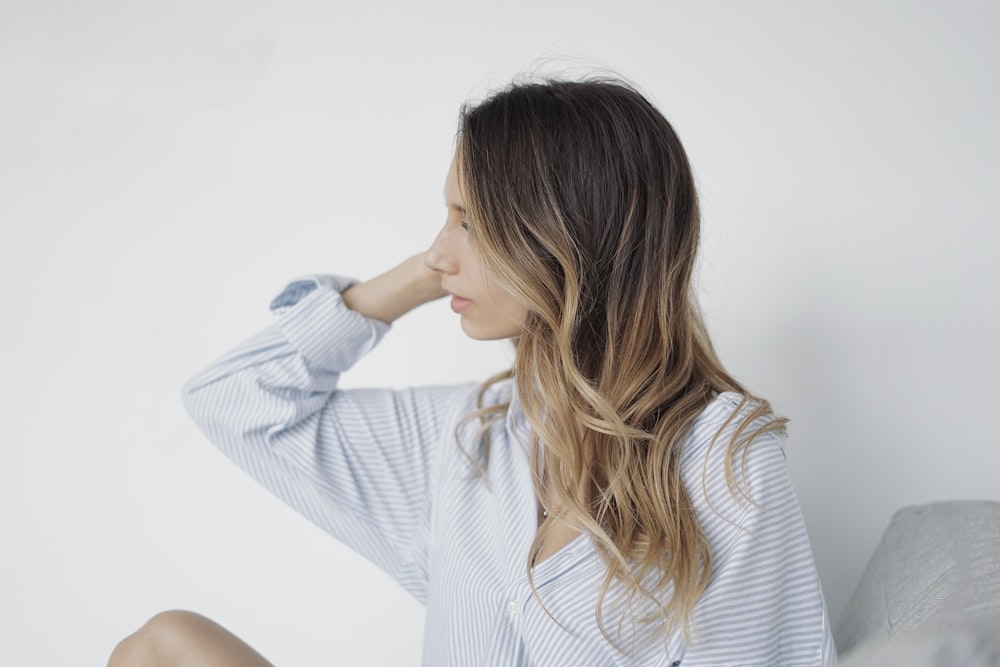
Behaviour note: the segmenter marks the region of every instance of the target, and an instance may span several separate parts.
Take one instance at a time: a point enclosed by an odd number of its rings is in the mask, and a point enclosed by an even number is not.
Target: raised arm
[[[416,307],[444,295],[441,285],[440,277],[425,264],[425,252],[411,257],[392,269],[366,282],[353,285],[342,293],[343,299],[349,308],[366,316],[390,323]]]
[[[455,441],[447,435],[474,395],[474,385],[393,391],[385,389],[342,390],[337,388],[338,377],[378,343],[396,317],[441,294],[440,283],[418,255],[364,284],[333,275],[315,275],[291,283],[270,305],[278,320],[185,383],[183,403],[210,440],[252,476],[302,514],[383,568],[422,601],[425,589],[427,540],[438,447]]]

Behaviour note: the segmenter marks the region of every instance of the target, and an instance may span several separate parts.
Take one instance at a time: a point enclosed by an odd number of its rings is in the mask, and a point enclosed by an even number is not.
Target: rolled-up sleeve
[[[385,570],[422,602],[426,597],[430,524],[439,449],[455,439],[448,437],[464,410],[467,397],[474,396],[475,384],[404,389],[338,389],[338,377],[378,343],[391,326],[347,308],[339,294],[355,281],[333,275],[316,275],[292,282],[270,303],[276,322],[240,345],[188,381],[183,388],[183,404],[208,438],[239,466],[304,516]]]

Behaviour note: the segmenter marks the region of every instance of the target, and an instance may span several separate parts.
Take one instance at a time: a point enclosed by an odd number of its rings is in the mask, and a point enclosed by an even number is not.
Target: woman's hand
[[[364,315],[389,323],[418,306],[446,295],[441,286],[440,274],[426,266],[423,252],[407,259],[392,269],[367,281],[353,286],[341,294],[345,303],[350,308]]]

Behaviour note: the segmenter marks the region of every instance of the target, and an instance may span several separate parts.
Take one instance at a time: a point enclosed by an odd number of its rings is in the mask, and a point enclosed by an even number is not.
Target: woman
[[[685,152],[667,120],[637,91],[622,82],[594,79],[577,82],[548,80],[513,85],[462,111],[456,153],[446,183],[447,220],[430,249],[366,283],[326,274],[293,281],[271,304],[277,322],[192,379],[185,387],[185,405],[211,440],[279,497],[386,570],[427,607],[425,665],[816,665],[835,660],[825,608],[800,510],[785,469],[782,442],[785,422],[732,378],[717,359],[697,310],[690,283],[700,229],[696,193]],[[404,390],[339,390],[337,377],[377,343],[393,321],[421,304],[448,294],[465,332],[475,339],[512,338],[516,351],[513,369],[481,384]],[[187,611],[161,613],[116,649],[110,664],[269,664],[248,646],[211,621]]]

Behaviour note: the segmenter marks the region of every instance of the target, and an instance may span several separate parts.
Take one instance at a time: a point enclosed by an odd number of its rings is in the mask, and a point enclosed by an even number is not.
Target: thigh
[[[154,665],[158,666],[181,665],[188,667],[274,667],[268,661],[242,640],[214,621],[194,612],[175,610],[157,614],[135,633],[121,642],[116,648],[109,662],[109,667],[126,667],[130,665]]]

